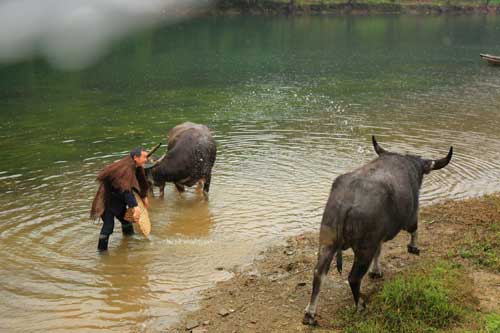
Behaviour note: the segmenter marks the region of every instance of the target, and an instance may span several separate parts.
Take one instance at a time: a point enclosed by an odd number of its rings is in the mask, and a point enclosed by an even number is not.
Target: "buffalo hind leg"
[[[205,179],[203,178],[202,178],[198,180],[197,184],[196,191],[199,192],[203,189],[205,183]]]
[[[178,183],[174,183],[175,186],[177,190],[179,195],[183,193],[185,190],[185,189],[184,185]]]
[[[382,242],[380,244],[376,251],[373,259],[371,265],[369,272],[369,277],[373,279],[378,279],[383,277],[383,273],[380,266],[380,258],[382,246]]]
[[[420,250],[417,243],[418,241],[418,230],[416,230],[411,233],[411,237],[410,242],[407,247],[409,253],[413,254],[418,255],[420,254]]]
[[[373,249],[373,251],[365,251],[355,252],[355,256],[353,266],[349,275],[348,279],[349,283],[352,293],[356,308],[358,312],[362,311],[365,307],[364,301],[360,297],[360,288],[362,279],[368,270],[369,267],[376,249]]]
[[[312,290],[310,301],[305,310],[305,314],[303,320],[303,324],[308,325],[317,325],[317,320],[314,318],[316,313],[317,301],[321,285],[324,278],[327,274],[329,270],[331,262],[335,253],[337,250],[337,248],[333,246],[320,245],[320,250],[318,256],[318,260],[314,270],[314,274]]]

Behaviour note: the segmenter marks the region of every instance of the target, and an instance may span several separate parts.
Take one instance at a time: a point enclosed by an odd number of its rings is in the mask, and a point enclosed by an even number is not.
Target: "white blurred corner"
[[[42,56],[55,67],[66,70],[78,70],[93,64],[103,55],[107,53],[112,43],[138,30],[152,27],[156,25],[171,24],[187,18],[210,6],[212,0],[4,0],[0,0],[0,63],[12,63],[36,56]]]

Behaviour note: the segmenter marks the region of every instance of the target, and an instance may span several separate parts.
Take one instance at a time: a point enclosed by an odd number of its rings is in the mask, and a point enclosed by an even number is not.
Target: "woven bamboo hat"
[[[124,219],[128,221],[133,222],[135,230],[139,229],[144,236],[148,237],[151,231],[151,224],[148,212],[144,205],[142,200],[138,194],[134,192],[134,195],[138,204],[138,207],[140,211],[140,216],[138,220],[134,220],[133,215],[133,208],[128,208],[125,214]]]

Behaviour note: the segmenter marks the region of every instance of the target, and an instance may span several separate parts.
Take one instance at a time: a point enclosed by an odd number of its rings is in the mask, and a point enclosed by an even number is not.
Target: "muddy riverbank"
[[[353,256],[350,250],[345,255],[344,273],[340,275],[332,268],[321,290],[318,317],[320,326],[312,329],[301,324],[303,312],[310,294],[313,267],[316,261],[318,233],[307,233],[287,240],[286,244],[272,248],[265,252],[251,266],[228,269],[235,275],[232,279],[217,284],[216,288],[206,291],[198,311],[189,314],[171,331],[178,332],[190,331],[195,332],[309,332],[313,330],[317,332],[342,332],[346,329],[335,319],[336,314],[352,307],[352,299],[347,279]],[[467,296],[474,308],[472,314],[476,320],[464,319],[448,328],[452,331],[458,328],[479,331],[484,329],[484,322],[479,319],[483,314],[500,312],[500,281],[499,256],[500,194],[462,201],[451,201],[423,208],[420,215],[420,240],[421,256],[415,256],[405,252],[409,236],[403,231],[393,240],[384,245],[382,256],[383,279],[372,280],[365,276],[361,291],[367,298],[369,308],[371,299],[383,288],[384,284],[422,264],[433,263],[440,260],[460,266],[466,274],[465,278],[472,287]],[[470,248],[470,244],[482,244],[480,252]]]
[[[305,1],[258,1],[254,0],[248,1],[233,1],[224,0],[217,1],[210,12],[215,15],[308,15],[361,15],[384,14],[425,15],[435,15],[450,14],[454,15],[489,14],[497,15],[500,14],[500,5],[494,4],[490,4],[486,5],[485,2],[474,1],[470,2],[448,1],[444,2],[436,1],[395,1],[391,2],[377,1]]]

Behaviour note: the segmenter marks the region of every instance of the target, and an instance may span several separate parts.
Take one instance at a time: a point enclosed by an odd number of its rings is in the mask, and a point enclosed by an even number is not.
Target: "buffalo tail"
[[[342,268],[343,262],[342,251],[343,250],[339,249],[336,254],[336,266],[337,270],[339,273],[340,275],[342,272]]]

